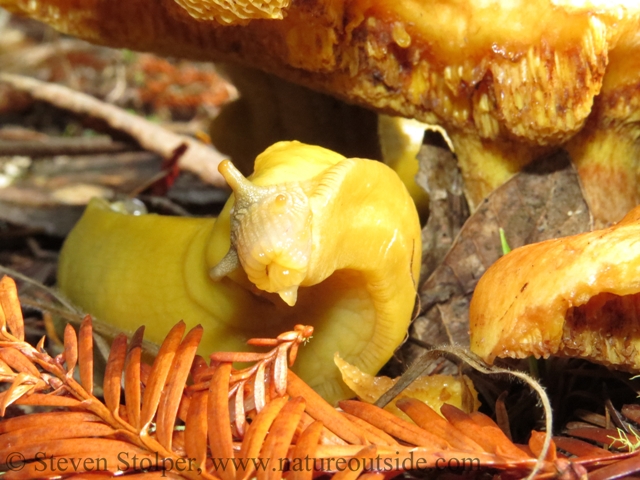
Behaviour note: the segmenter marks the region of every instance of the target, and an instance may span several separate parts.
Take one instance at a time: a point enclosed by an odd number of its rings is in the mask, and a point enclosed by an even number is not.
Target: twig
[[[162,210],[162,214],[167,212],[172,215],[186,217],[191,217],[192,215],[185,209],[178,204],[166,197],[155,196],[151,195],[138,195],[137,198],[138,198],[148,205],[155,211]]]
[[[165,158],[170,157],[175,149],[182,143],[186,143],[189,147],[187,151],[180,159],[179,165],[182,169],[190,171],[198,175],[205,181],[219,187],[227,186],[217,169],[218,165],[225,157],[214,149],[194,139],[174,133],[141,117],[129,113],[116,106],[108,104],[86,94],[72,90],[64,86],[40,81],[32,78],[19,75],[0,73],[0,81],[7,84],[20,91],[28,93],[34,98],[75,113],[101,119],[114,129],[125,132],[137,140],[142,147],[150,151],[158,153]]]
[[[32,157],[64,155],[73,155],[122,152],[136,149],[135,145],[127,144],[123,142],[113,141],[109,136],[102,136],[98,137],[50,137],[45,139],[33,140],[22,140],[14,141],[0,140],[0,156],[7,156],[22,155]]]
[[[47,250],[43,249],[35,238],[29,236],[26,240],[27,245],[29,248],[33,256],[37,259],[48,260],[52,260],[57,261],[59,255],[57,251]]]
[[[178,167],[180,159],[189,148],[184,142],[178,146],[172,153],[171,157],[165,157],[162,167],[162,170],[149,179],[144,182],[129,193],[130,198],[138,195],[149,188],[153,194],[164,195],[174,182],[178,174]]]
[[[46,286],[39,282],[11,268],[1,265],[0,266],[0,273],[7,274],[24,282],[32,285],[42,290],[58,301],[67,311],[72,313],[75,316],[80,316],[81,312],[54,289]]]
[[[425,353],[409,367],[394,386],[382,395],[374,404],[382,408],[412,383],[431,364],[430,360],[433,355],[449,354],[454,355],[479,372],[492,375],[499,374],[518,378],[535,390],[541,401],[545,414],[545,440],[535,466],[528,476],[527,480],[533,479],[542,468],[546,457],[551,445],[553,420],[552,408],[548,397],[542,386],[535,380],[525,373],[487,365],[478,357],[459,346],[444,345],[433,349]]]
[[[35,45],[0,55],[0,63],[4,72],[23,72],[27,69],[33,69],[39,67],[46,61],[54,57],[58,57],[66,54],[70,52],[79,52],[95,50],[95,46],[83,41],[75,39],[58,39],[53,41]]]

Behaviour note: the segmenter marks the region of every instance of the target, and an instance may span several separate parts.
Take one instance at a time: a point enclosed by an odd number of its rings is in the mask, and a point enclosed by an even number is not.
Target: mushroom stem
[[[640,146],[638,142],[640,131],[636,125],[625,126],[602,129],[586,128],[573,139],[566,146],[580,177],[584,195],[593,217],[595,228],[603,228],[620,220],[628,212],[640,203],[640,181],[638,169],[640,165]]]
[[[449,135],[455,150],[461,172],[465,181],[464,188],[468,203],[472,211],[494,190],[504,183],[533,160],[550,149],[507,139],[483,139],[478,136],[463,132],[453,131]]]
[[[565,145],[580,175],[586,199],[592,212],[596,227],[604,227],[621,220],[623,216],[640,202],[640,95],[640,57],[637,52],[640,38],[640,32],[630,32],[618,41],[618,46],[611,54],[611,60],[603,84],[602,90],[596,99],[590,116],[585,127]]]

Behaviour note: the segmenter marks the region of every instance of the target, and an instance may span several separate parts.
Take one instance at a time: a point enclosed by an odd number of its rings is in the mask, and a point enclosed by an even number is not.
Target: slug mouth
[[[225,258],[212,270],[212,277],[217,280],[241,264],[249,279],[258,289],[271,293],[277,293],[287,305],[294,306],[297,301],[298,288],[306,278],[311,253],[312,239],[312,215],[307,195],[299,183],[292,182],[283,186],[279,185],[258,186],[247,179],[229,162],[225,161],[220,164],[220,171],[234,191],[235,203],[231,213],[231,248]]]
[[[266,273],[269,279],[270,284],[267,290],[277,293],[280,297],[287,305],[292,306],[296,305],[298,288],[305,276],[306,271],[291,269],[276,263],[266,267]]]
[[[302,255],[304,263],[294,263],[289,256],[279,257],[279,261],[273,261],[272,256],[263,251],[248,253],[241,247],[239,252],[232,247],[222,261],[210,271],[211,278],[217,281],[235,270],[241,265],[251,283],[263,292],[275,293],[290,307],[296,305],[299,287],[305,279],[307,274],[307,257]]]
[[[266,265],[262,265],[255,261],[255,257],[252,256],[246,261],[241,254],[240,258],[244,269],[250,281],[259,289],[268,292],[278,294],[281,299],[289,306],[293,306],[297,303],[298,288],[306,276],[306,268],[292,268],[277,262],[272,262]]]
[[[290,306],[294,306],[297,300],[297,294],[298,286],[293,286],[283,289],[282,289],[277,292],[281,299]]]
[[[251,282],[260,290],[271,293],[277,293],[288,306],[296,305],[298,287],[302,284],[307,275],[312,246],[311,223],[311,213],[306,204],[303,209],[294,207],[275,213],[267,201],[250,206],[244,215],[236,217],[237,222],[232,233],[232,243],[236,250],[239,261]]]

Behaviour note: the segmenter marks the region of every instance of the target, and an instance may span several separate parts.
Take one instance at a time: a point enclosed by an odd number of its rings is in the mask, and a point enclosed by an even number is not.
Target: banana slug
[[[93,200],[63,245],[58,272],[59,288],[69,299],[99,319],[127,331],[147,324],[146,338],[160,343],[173,324],[182,318],[190,327],[200,323],[206,328],[199,353],[206,355],[215,350],[244,350],[247,338],[277,335],[299,322],[315,326],[314,339],[301,351],[295,366],[302,377],[323,396],[333,402],[350,394],[332,360],[335,353],[371,375],[381,368],[405,337],[413,308],[420,265],[421,233],[416,207],[399,177],[382,163],[361,159],[349,159],[324,148],[293,142],[278,142],[257,157],[253,174],[247,179],[227,161],[219,168],[234,192],[218,218],[177,218],[151,214],[136,216],[116,212],[103,200]]]

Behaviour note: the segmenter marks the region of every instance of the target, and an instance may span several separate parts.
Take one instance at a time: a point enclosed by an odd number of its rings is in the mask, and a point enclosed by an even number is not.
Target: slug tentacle
[[[226,276],[237,270],[240,266],[240,261],[236,249],[232,246],[227,253],[223,258],[217,265],[210,269],[209,274],[212,280],[216,281],[220,281]]]
[[[298,323],[312,324],[315,332],[313,341],[301,351],[295,368],[305,380],[328,400],[335,401],[350,395],[332,361],[335,353],[367,373],[374,373],[389,359],[406,334],[413,308],[421,247],[419,219],[412,200],[396,173],[381,163],[359,159],[348,159],[326,149],[293,142],[278,142],[256,158],[255,173],[247,180],[229,163],[221,163],[221,172],[235,191],[218,219],[185,219],[146,215],[135,217],[111,211],[103,202],[93,201],[64,245],[59,271],[59,287],[75,302],[100,319],[130,331],[144,323],[159,342],[176,319],[183,318],[188,325],[203,324],[206,328],[199,353],[242,349],[247,338],[274,336]]]
[[[251,282],[261,290],[278,294],[287,305],[292,306],[296,304],[298,287],[305,278],[311,251],[311,213],[307,196],[301,187],[296,183],[263,187],[254,185],[243,177],[241,173],[229,162],[225,161],[221,164],[220,171],[234,191],[234,204],[231,214],[231,244],[229,252],[220,263],[225,265],[236,256]]]

